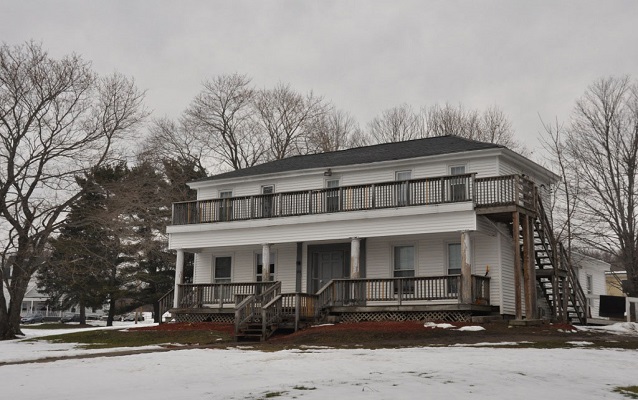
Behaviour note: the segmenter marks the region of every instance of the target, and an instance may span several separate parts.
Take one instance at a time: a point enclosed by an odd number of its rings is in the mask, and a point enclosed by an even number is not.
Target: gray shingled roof
[[[252,176],[298,170],[333,167],[387,161],[479,150],[494,148],[503,148],[503,146],[491,143],[480,142],[449,135],[399,142],[381,144],[331,152],[307,155],[295,156],[258,165],[249,168],[218,174],[198,181],[214,180]]]

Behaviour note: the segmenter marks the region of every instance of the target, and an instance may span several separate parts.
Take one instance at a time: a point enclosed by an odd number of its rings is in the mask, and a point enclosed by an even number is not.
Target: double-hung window
[[[220,197],[219,210],[220,221],[231,221],[233,213],[232,198],[232,190],[227,190],[225,191],[220,191],[219,196]]]
[[[393,251],[393,260],[394,278],[407,278],[415,276],[415,246],[394,246]],[[404,280],[396,285],[395,286],[395,293],[397,293],[400,286],[403,294],[414,293],[414,284],[413,280]]]
[[[269,218],[273,216],[274,194],[274,185],[266,185],[262,186],[261,207],[261,216],[265,218]]]
[[[326,212],[335,212],[340,210],[340,198],[339,179],[331,179],[326,181],[326,188],[327,188],[325,193],[326,207]]]
[[[409,182],[408,182],[411,178],[411,171],[407,170],[408,171],[397,171],[395,174],[395,180],[397,181],[396,194],[397,206],[404,206],[409,205],[409,200],[410,196],[409,189]]]
[[[453,177],[450,181],[450,201],[464,201],[468,199],[467,184],[467,177]],[[456,176],[457,175],[464,175],[466,171],[465,165],[459,165],[450,167],[450,175]]]
[[[220,257],[214,257],[214,283],[231,283],[231,275],[232,257],[228,256],[224,256]]]
[[[447,271],[448,275],[461,275],[461,243],[451,243],[447,245],[447,259],[448,265]],[[458,277],[453,277],[448,280],[447,290],[449,294],[453,294],[458,293]]]

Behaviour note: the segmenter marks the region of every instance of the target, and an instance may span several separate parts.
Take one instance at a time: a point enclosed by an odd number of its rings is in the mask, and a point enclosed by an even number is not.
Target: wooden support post
[[[471,243],[470,232],[464,230],[461,234],[461,304],[469,304],[473,303],[472,294],[472,279],[471,275],[472,271],[471,260]]]
[[[179,308],[180,294],[179,285],[183,284],[184,259],[184,249],[178,249],[177,252],[176,263],[175,276],[174,301],[174,305],[173,303],[174,308]]]
[[[302,260],[303,246],[303,242],[297,242],[296,257],[296,292],[301,292],[302,290]]]
[[[352,237],[351,240],[351,250],[350,273],[350,279],[360,279],[360,239],[357,237]]]
[[[515,319],[520,320],[522,319],[522,306],[521,302],[522,296],[521,261],[520,242],[519,236],[520,222],[520,215],[518,211],[513,211],[513,223],[512,230],[514,250],[514,275],[515,297]]]
[[[538,319],[537,303],[536,282],[533,235],[533,228],[531,218],[526,214],[523,219],[523,240],[524,246],[523,251],[524,263],[523,267],[524,271],[525,305],[526,319]]]
[[[265,242],[262,246],[262,282],[267,282],[271,280],[270,273],[270,244]]]

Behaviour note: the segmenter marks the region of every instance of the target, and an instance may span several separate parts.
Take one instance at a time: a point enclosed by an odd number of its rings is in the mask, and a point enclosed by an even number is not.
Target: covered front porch
[[[233,322],[236,327],[236,334],[239,338],[247,327],[258,325],[260,338],[264,338],[277,328],[297,329],[304,324],[318,323],[336,319],[348,321],[390,319],[447,320],[464,320],[473,314],[484,314],[492,312],[490,301],[490,277],[472,275],[463,280],[463,275],[446,275],[425,277],[334,279],[325,285],[316,293],[282,293],[280,281],[232,283],[180,284],[175,295],[177,304],[169,310],[177,321],[206,321]]]

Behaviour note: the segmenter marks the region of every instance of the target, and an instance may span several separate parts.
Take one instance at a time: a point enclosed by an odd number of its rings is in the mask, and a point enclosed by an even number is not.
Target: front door
[[[313,263],[312,267],[313,271],[311,284],[313,293],[318,292],[322,287],[333,279],[345,278],[345,274],[344,251],[319,251],[314,253],[313,254]]]

